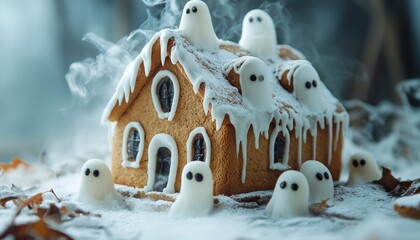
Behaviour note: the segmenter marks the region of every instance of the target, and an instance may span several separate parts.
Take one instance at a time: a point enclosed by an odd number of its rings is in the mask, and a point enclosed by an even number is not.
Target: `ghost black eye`
[[[98,170],[94,170],[93,172],[93,176],[96,177],[98,177],[100,173],[99,172]]]
[[[291,189],[294,191],[297,191],[299,187],[298,184],[294,183],[291,185]]]
[[[312,82],[312,85],[315,89],[317,87],[317,83],[314,79]]]
[[[311,87],[311,82],[307,81],[305,84],[305,87],[308,89],[312,88]]]
[[[203,175],[201,173],[197,173],[195,176],[196,181],[199,182],[203,181]]]
[[[259,22],[263,22],[262,21],[261,17],[257,17],[257,21]]]
[[[285,189],[287,187],[287,183],[284,181],[283,180],[280,184],[280,187],[281,189]]]
[[[90,173],[90,169],[88,167],[85,171],[85,175],[88,176]]]
[[[358,162],[355,158],[352,162],[354,167],[358,167]]]
[[[363,158],[360,162],[360,163],[363,167],[366,163],[366,162]]]
[[[327,179],[328,181],[329,177],[329,174],[326,172],[324,172],[324,176],[326,180]]]
[[[195,6],[192,7],[192,12],[196,13],[197,11],[197,7]]]
[[[257,80],[257,76],[253,74],[250,76],[250,80],[252,81],[256,81]]]
[[[190,172],[188,172],[186,176],[188,180],[191,180],[193,178],[193,174]]]
[[[253,18],[251,18],[253,17],[249,18],[249,22],[252,23],[253,22]]]
[[[264,76],[262,75],[261,74],[258,78],[260,82],[264,81]]]
[[[322,181],[323,177],[321,173],[316,173],[316,178],[320,181]]]
[[[188,7],[186,10],[186,14],[189,14],[190,13],[190,9]]]

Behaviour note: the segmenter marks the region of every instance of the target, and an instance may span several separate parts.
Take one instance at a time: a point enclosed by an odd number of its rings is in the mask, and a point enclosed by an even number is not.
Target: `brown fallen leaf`
[[[383,171],[382,176],[382,178],[378,180],[373,182],[373,183],[378,184],[384,187],[387,192],[390,192],[391,195],[396,197],[412,195],[418,193],[420,193],[420,188],[416,185],[418,185],[418,180],[411,180],[401,181],[394,177],[392,174],[390,169],[383,167],[382,166]]]
[[[10,201],[18,199],[18,197],[16,196],[9,196],[7,197],[1,198],[0,201],[0,205],[3,207],[5,207],[5,204]]]
[[[20,166],[24,166],[26,170],[27,169],[30,167],[30,164],[26,163],[26,162],[19,158],[13,158],[11,162],[10,163],[0,164],[0,169],[1,169],[5,172],[9,171],[10,170],[18,168]]]
[[[38,193],[31,197],[25,200],[21,200],[19,199],[15,200],[15,201],[19,207],[27,207],[30,209],[31,209],[36,206],[42,204],[44,197],[42,196],[46,193],[51,192],[59,202],[61,202],[60,200],[52,189],[51,190],[44,192]]]
[[[34,222],[18,225],[12,224],[6,229],[7,230],[0,235],[0,239],[3,239],[9,236],[11,236],[17,239],[66,239],[71,240],[72,238],[66,234],[62,232],[49,227],[49,225],[42,219]]]

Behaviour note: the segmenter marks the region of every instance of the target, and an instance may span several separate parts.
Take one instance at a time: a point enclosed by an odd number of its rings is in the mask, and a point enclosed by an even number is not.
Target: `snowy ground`
[[[181,220],[175,220],[168,218],[167,214],[171,203],[160,200],[140,199],[125,197],[123,206],[107,207],[100,207],[81,204],[73,200],[77,192],[79,181],[79,174],[71,173],[60,177],[47,179],[28,191],[33,194],[53,188],[62,201],[61,205],[75,205],[92,213],[98,214],[102,217],[88,216],[82,216],[66,222],[58,228],[76,239],[209,239],[419,239],[420,233],[420,221],[404,219],[397,215],[392,209],[393,199],[379,186],[371,184],[366,184],[355,187],[348,187],[341,185],[336,186],[335,193],[335,205],[329,208],[325,215],[273,220],[267,217],[264,212],[265,206],[250,208],[238,207],[236,203],[229,198],[222,196],[218,197],[219,202],[210,217]],[[16,210],[13,204],[9,202],[4,209],[0,207],[0,232],[2,232],[10,222]],[[0,187],[0,197],[10,190],[11,185],[5,184]],[[29,217],[24,214],[16,220],[20,222],[33,221],[35,217]],[[122,186],[117,186],[118,191],[132,191],[133,189]],[[350,218],[331,217],[332,213]],[[41,176],[48,176],[44,172]],[[24,174],[19,177],[25,178]]]

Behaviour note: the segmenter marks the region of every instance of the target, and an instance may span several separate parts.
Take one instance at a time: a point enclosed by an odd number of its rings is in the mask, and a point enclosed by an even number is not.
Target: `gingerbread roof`
[[[316,137],[317,126],[325,127],[326,123],[332,126],[333,121],[343,128],[347,126],[348,117],[346,111],[336,111],[338,106],[342,106],[339,102],[321,82],[324,94],[327,100],[327,110],[322,113],[315,113],[309,110],[290,92],[281,85],[277,79],[278,68],[282,65],[287,65],[287,60],[304,59],[303,55],[297,51],[284,45],[279,46],[279,58],[264,61],[273,71],[271,82],[273,90],[273,98],[278,110],[271,112],[261,112],[255,113],[244,107],[240,91],[239,80],[235,83],[234,79],[243,63],[248,57],[249,53],[233,42],[220,41],[220,50],[213,53],[203,51],[192,45],[185,39],[179,30],[164,29],[154,35],[138,56],[128,65],[112,97],[103,113],[102,122],[116,122],[138,95],[145,83],[137,80],[145,78],[137,78],[139,74],[147,77],[156,73],[162,65],[166,64],[169,58],[171,63],[182,69],[192,86],[195,93],[200,92],[204,100],[203,109],[206,114],[211,113],[212,120],[216,122],[216,129],[220,129],[226,117],[235,128],[236,136],[236,149],[239,154],[239,145],[246,146],[247,133],[252,124],[255,136],[261,134],[268,138],[269,125],[274,121],[282,131],[295,130],[296,136],[305,141],[307,130]],[[242,152],[246,160],[246,152],[243,147]],[[258,138],[256,138],[256,147],[258,148]]]

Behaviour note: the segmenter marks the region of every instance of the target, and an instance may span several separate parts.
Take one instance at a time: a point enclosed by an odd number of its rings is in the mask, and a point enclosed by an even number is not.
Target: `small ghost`
[[[332,176],[330,172],[326,166],[320,162],[315,160],[308,160],[303,163],[300,168],[300,172],[304,174],[309,184],[309,193],[310,191],[309,200],[310,203],[320,203],[328,199],[328,204],[332,204],[334,196],[334,188]]]
[[[245,15],[242,26],[242,34],[239,43],[240,46],[249,51],[256,56],[264,59],[268,59],[273,56],[277,55],[277,37],[275,27],[272,18],[264,10],[256,9],[252,10]]]
[[[349,162],[349,178],[347,184],[351,186],[356,185],[362,183],[374,181],[379,180],[382,176],[381,172],[374,158],[370,153],[363,151],[357,153],[352,155]]]
[[[270,78],[272,75],[270,74],[268,66],[261,60],[255,57],[248,57],[242,65],[239,72],[240,78],[240,83],[243,99],[244,106],[249,109],[252,109],[260,111],[273,112],[276,108],[273,98],[272,89]]]
[[[322,89],[322,85],[318,74],[314,68],[309,64],[303,64],[294,72],[293,77],[294,94],[308,109],[314,112],[324,112],[326,109],[326,103]]]
[[[204,2],[197,0],[191,0],[185,4],[181,18],[179,29],[183,32],[186,39],[199,48],[212,52],[218,51],[219,47],[218,39],[214,31],[213,27],[210,13],[208,7]]]
[[[267,206],[266,211],[272,218],[281,218],[279,217],[287,218],[297,216],[301,216],[308,215],[309,195],[309,187],[308,182],[305,176],[300,172],[293,170],[289,170],[282,173],[278,179],[276,183],[272,197],[269,202]]]
[[[96,159],[91,159],[86,162],[83,166],[81,171],[82,179],[78,194],[76,198],[78,201],[95,203],[99,202],[103,202],[107,201],[111,199],[118,199],[119,197],[115,189],[109,168],[103,161]]]
[[[213,208],[213,180],[212,173],[209,167],[206,163],[199,161],[194,161],[185,165],[182,174],[180,192],[176,200],[170,209],[169,216],[175,218],[187,218],[208,216],[211,212]]]

